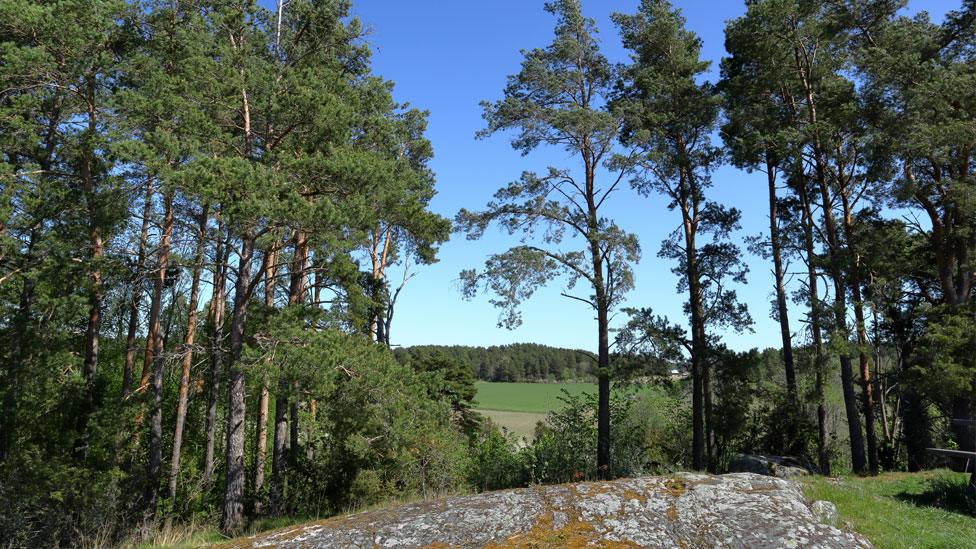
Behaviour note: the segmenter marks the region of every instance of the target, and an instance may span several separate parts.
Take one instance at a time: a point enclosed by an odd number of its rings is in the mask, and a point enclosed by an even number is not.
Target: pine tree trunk
[[[213,477],[218,405],[222,375],[222,357],[224,311],[226,303],[225,294],[230,248],[229,242],[225,242],[224,225],[222,220],[218,220],[218,240],[216,245],[214,279],[209,314],[212,325],[212,331],[210,339],[210,375],[205,425],[205,452],[202,477],[203,492],[208,492],[212,485]]]
[[[298,458],[295,454],[297,445],[297,408],[293,408],[292,451],[286,457],[289,431],[288,413],[291,406],[290,399],[291,386],[286,375],[282,374],[279,378],[275,400],[275,424],[272,454],[272,512],[277,515],[284,513],[285,483],[285,469],[288,463]],[[290,270],[288,305],[293,306],[303,303],[305,292],[306,271],[308,259],[308,250],[307,239],[302,230],[296,230],[293,240],[295,249]]]
[[[597,467],[597,474],[599,479],[609,479],[613,474],[611,467],[610,381],[609,376],[609,330],[608,326],[609,318],[607,307],[604,303],[598,310],[598,328],[599,332],[598,349],[598,422]]]
[[[835,330],[846,346],[849,342],[846,320],[846,285],[843,278],[842,270],[837,263],[840,247],[838,232],[832,212],[832,203],[830,194],[825,155],[819,135],[814,132],[812,142],[817,184],[820,190],[822,211],[828,248],[829,271],[834,284],[835,293],[834,300]],[[853,387],[852,372],[850,357],[846,351],[840,355],[842,382],[850,440],[853,470],[858,473],[864,472],[865,466],[864,445]],[[799,76],[804,88],[807,107],[806,111],[808,124],[815,129],[818,125],[817,105],[811,77],[812,67],[800,61],[808,58],[800,45],[793,49]]]
[[[230,328],[230,350],[228,360],[229,380],[226,442],[225,453],[226,457],[225,490],[222,508],[221,531],[227,534],[232,534],[240,531],[244,523],[244,492],[245,484],[244,453],[246,409],[245,376],[240,360],[243,347],[243,337],[249,292],[251,263],[254,255],[255,231],[253,227],[247,229],[242,240],[242,251],[239,259],[235,287],[235,296]]]
[[[864,473],[866,469],[866,462],[864,450],[864,444],[853,381],[853,370],[850,356],[843,352],[840,357],[842,386],[851,448],[852,469],[856,474]],[[843,283],[834,280],[835,292],[844,292]],[[843,318],[835,318],[838,324],[843,322]],[[839,307],[835,302],[835,311]],[[836,317],[842,315],[835,312]]]
[[[175,498],[176,494],[180,467],[182,443],[188,404],[188,397],[191,369],[193,357],[193,347],[197,325],[200,279],[205,258],[207,225],[209,218],[208,205],[203,205],[198,230],[198,241],[195,253],[187,320],[187,326],[184,342],[175,424],[172,447],[168,492],[168,498]]]
[[[800,184],[796,191],[799,197],[802,208],[801,222],[803,226],[808,280],[809,320],[815,355],[815,397],[817,406],[818,440],[818,465],[821,474],[827,476],[831,474],[824,382],[827,360],[824,347],[820,311],[819,284],[816,262],[816,254],[814,242],[814,221],[806,189]],[[804,177],[800,174],[801,183]]]
[[[14,438],[13,433],[17,426],[17,402],[20,392],[20,387],[23,364],[30,346],[31,310],[34,302],[35,282],[31,274],[26,274],[23,278],[18,307],[10,335],[8,368],[5,377],[5,386],[3,401],[3,414],[0,418],[0,464],[7,459]],[[34,259],[34,251],[38,230],[35,226],[31,231],[24,259],[24,266],[30,266]]]
[[[826,169],[818,151],[817,170],[817,182],[820,193],[824,224],[824,229],[828,246],[829,273],[834,285],[834,301],[833,308],[836,337],[840,338],[844,346],[849,345],[849,334],[846,317],[847,308],[846,295],[847,286],[842,269],[837,263],[840,251],[840,241],[837,227],[832,211],[832,202],[826,178]],[[855,473],[863,473],[867,467],[864,450],[864,445],[856,397],[853,385],[853,370],[849,353],[845,349],[840,355],[842,385],[851,451],[852,469]]]
[[[148,452],[147,481],[144,497],[145,513],[147,520],[155,516],[156,512],[162,464],[162,405],[163,379],[165,371],[164,342],[159,325],[159,312],[160,304],[156,302],[156,326],[152,333],[154,337],[151,341],[152,360],[151,395],[150,439]],[[156,277],[154,281],[154,299],[161,295],[166,278],[174,219],[173,204],[175,195],[171,190],[165,197],[163,229],[161,236]]]
[[[299,425],[299,407],[298,402],[299,386],[294,383],[290,386],[294,396],[290,401],[289,441],[290,443],[289,454],[289,462],[292,467],[297,466],[300,454]]]
[[[263,512],[260,502],[262,489],[264,484],[266,451],[267,446],[268,426],[269,400],[269,389],[266,382],[262,384],[258,402],[258,415],[256,425],[256,433],[254,475],[254,480],[253,484],[255,500],[254,513],[259,514]]]
[[[607,293],[607,281],[604,276],[605,261],[600,246],[598,234],[599,218],[598,207],[595,200],[595,166],[584,150],[584,165],[586,178],[587,224],[593,279],[593,285],[598,325],[598,398],[597,423],[598,427],[597,438],[597,476],[601,479],[610,479],[614,473],[611,468],[611,429],[610,406],[609,310],[611,305]]]
[[[148,232],[152,210],[153,182],[152,177],[147,177],[145,197],[142,212],[142,218],[136,264],[135,267],[136,271],[133,278],[129,306],[129,314],[126,341],[126,353],[123,369],[122,398],[126,399],[131,391],[134,364],[136,353],[135,339],[138,327],[139,311],[142,295],[142,285],[146,268],[146,256],[148,244]]]
[[[860,378],[867,450],[868,473],[872,475],[878,475],[878,451],[875,427],[873,387],[870,368],[870,361],[867,351],[869,343],[867,338],[861,287],[860,258],[854,233],[853,216],[848,197],[845,192],[841,192],[843,211],[843,225],[851,264],[849,270],[849,284],[852,295],[855,318],[855,329],[858,347]]]
[[[164,287],[167,265],[161,263],[165,257],[168,261],[169,232],[172,226],[172,204],[173,200],[172,191],[164,197],[164,221],[160,241],[160,249],[154,273],[146,340],[144,348],[142,370],[137,391],[142,391],[147,388],[152,374],[154,358],[156,354],[157,344],[161,344],[162,338],[161,313],[162,305],[162,295]]]
[[[696,237],[697,226],[694,220],[694,212],[698,210],[692,202],[685,173],[679,174],[680,205],[685,243],[686,277],[688,286],[692,341],[691,353],[693,394],[692,403],[692,426],[693,430],[692,467],[696,470],[704,470],[711,466],[710,459],[714,450],[710,432],[712,427],[710,413],[711,402],[709,373],[706,361],[707,345],[705,327],[704,305],[698,265]]]
[[[264,485],[267,442],[269,404],[269,389],[267,380],[263,380],[258,402],[255,438],[255,451],[253,485],[253,490],[255,502],[253,511],[255,515],[261,514],[263,510],[261,504],[261,493]],[[264,288],[264,303],[266,308],[270,310],[274,305],[275,281],[277,273],[277,259],[280,245],[277,239],[268,252],[270,259],[266,262]]]
[[[89,219],[89,253],[88,276],[90,286],[88,300],[89,310],[85,338],[83,366],[85,385],[83,409],[78,418],[78,442],[76,446],[76,457],[83,461],[88,457],[88,421],[96,406],[95,383],[99,349],[99,334],[101,322],[101,310],[104,293],[102,274],[100,265],[104,254],[102,228],[100,224],[101,210],[95,186],[93,167],[95,152],[89,146],[82,153],[79,173],[84,187],[84,193]],[[86,80],[88,107],[88,126],[87,131],[93,139],[97,131],[95,104],[95,84],[91,75]]]
[[[280,376],[275,401],[275,417],[274,436],[272,454],[272,487],[271,491],[272,507],[272,513],[277,516],[284,514],[285,481],[284,474],[286,463],[286,450],[288,431],[288,423],[287,419],[289,386],[285,376]]]
[[[792,333],[790,327],[785,282],[785,274],[783,266],[777,207],[776,183],[775,166],[767,154],[766,164],[767,168],[770,230],[770,243],[774,267],[777,313],[781,334],[782,352],[789,400],[792,406],[798,406],[796,378],[792,344]],[[790,428],[795,432],[795,426],[791,422]],[[803,449],[797,449],[801,454]]]
[[[697,305],[692,305],[692,349],[691,354],[693,386],[692,411],[693,443],[692,466],[694,470],[704,470],[709,467],[710,446],[706,413],[706,378],[708,374],[706,370],[705,356],[706,348],[700,296],[700,287],[696,284],[688,289],[693,297],[692,301],[697,301]]]
[[[712,368],[710,362],[706,361],[703,365],[702,378],[702,385],[704,412],[704,422],[706,441],[706,460],[707,470],[711,473],[717,473],[718,462],[717,457],[717,445],[713,409],[713,399]]]

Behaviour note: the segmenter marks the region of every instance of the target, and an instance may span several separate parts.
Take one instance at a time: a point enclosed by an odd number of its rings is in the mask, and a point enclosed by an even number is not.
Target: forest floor
[[[838,510],[840,526],[850,528],[868,538],[878,549],[941,548],[976,548],[976,517],[969,513],[965,496],[968,474],[956,473],[946,470],[937,470],[918,473],[885,473],[875,477],[844,476],[839,478],[809,477],[803,480],[805,496],[813,500],[826,500],[834,503]]]

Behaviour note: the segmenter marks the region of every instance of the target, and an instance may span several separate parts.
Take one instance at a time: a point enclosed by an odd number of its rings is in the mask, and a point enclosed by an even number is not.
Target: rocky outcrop
[[[684,473],[668,477],[651,477],[595,483],[534,487],[410,504],[387,509],[344,516],[287,528],[231,542],[227,547],[416,548],[479,547],[680,547],[842,548],[871,547],[865,539],[822,522],[824,507],[807,504],[796,482],[746,473],[716,476]]]
[[[779,456],[744,454],[736,454],[729,464],[729,472],[746,472],[789,479],[810,474],[810,470],[801,462],[795,458]]]

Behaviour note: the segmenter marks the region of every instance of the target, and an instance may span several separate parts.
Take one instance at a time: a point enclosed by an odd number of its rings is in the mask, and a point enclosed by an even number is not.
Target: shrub
[[[477,491],[487,491],[527,485],[530,479],[528,464],[528,453],[519,447],[518,443],[512,436],[502,433],[497,427],[490,425],[476,435],[471,444],[471,465],[468,476],[468,483]]]

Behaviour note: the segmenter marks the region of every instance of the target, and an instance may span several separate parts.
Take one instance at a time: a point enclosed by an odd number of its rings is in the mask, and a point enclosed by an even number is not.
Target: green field
[[[517,435],[530,441],[534,438],[535,428],[538,422],[546,419],[546,414],[526,412],[518,412],[487,410],[478,410],[479,413],[488,418],[496,425],[500,426]]]
[[[560,408],[563,404],[558,398],[563,395],[562,389],[573,395],[596,392],[597,388],[595,384],[583,383],[510,383],[476,382],[477,393],[475,404],[475,409],[514,412],[524,412],[536,414],[544,414],[552,410]]]
[[[839,478],[809,477],[803,479],[804,493],[811,500],[825,500],[833,502],[837,506],[841,527],[846,526],[865,536],[879,549],[940,548],[971,548],[976,546],[976,517],[968,514],[964,491],[969,475],[947,471],[929,471],[920,473],[885,473],[875,477],[844,476]]]

